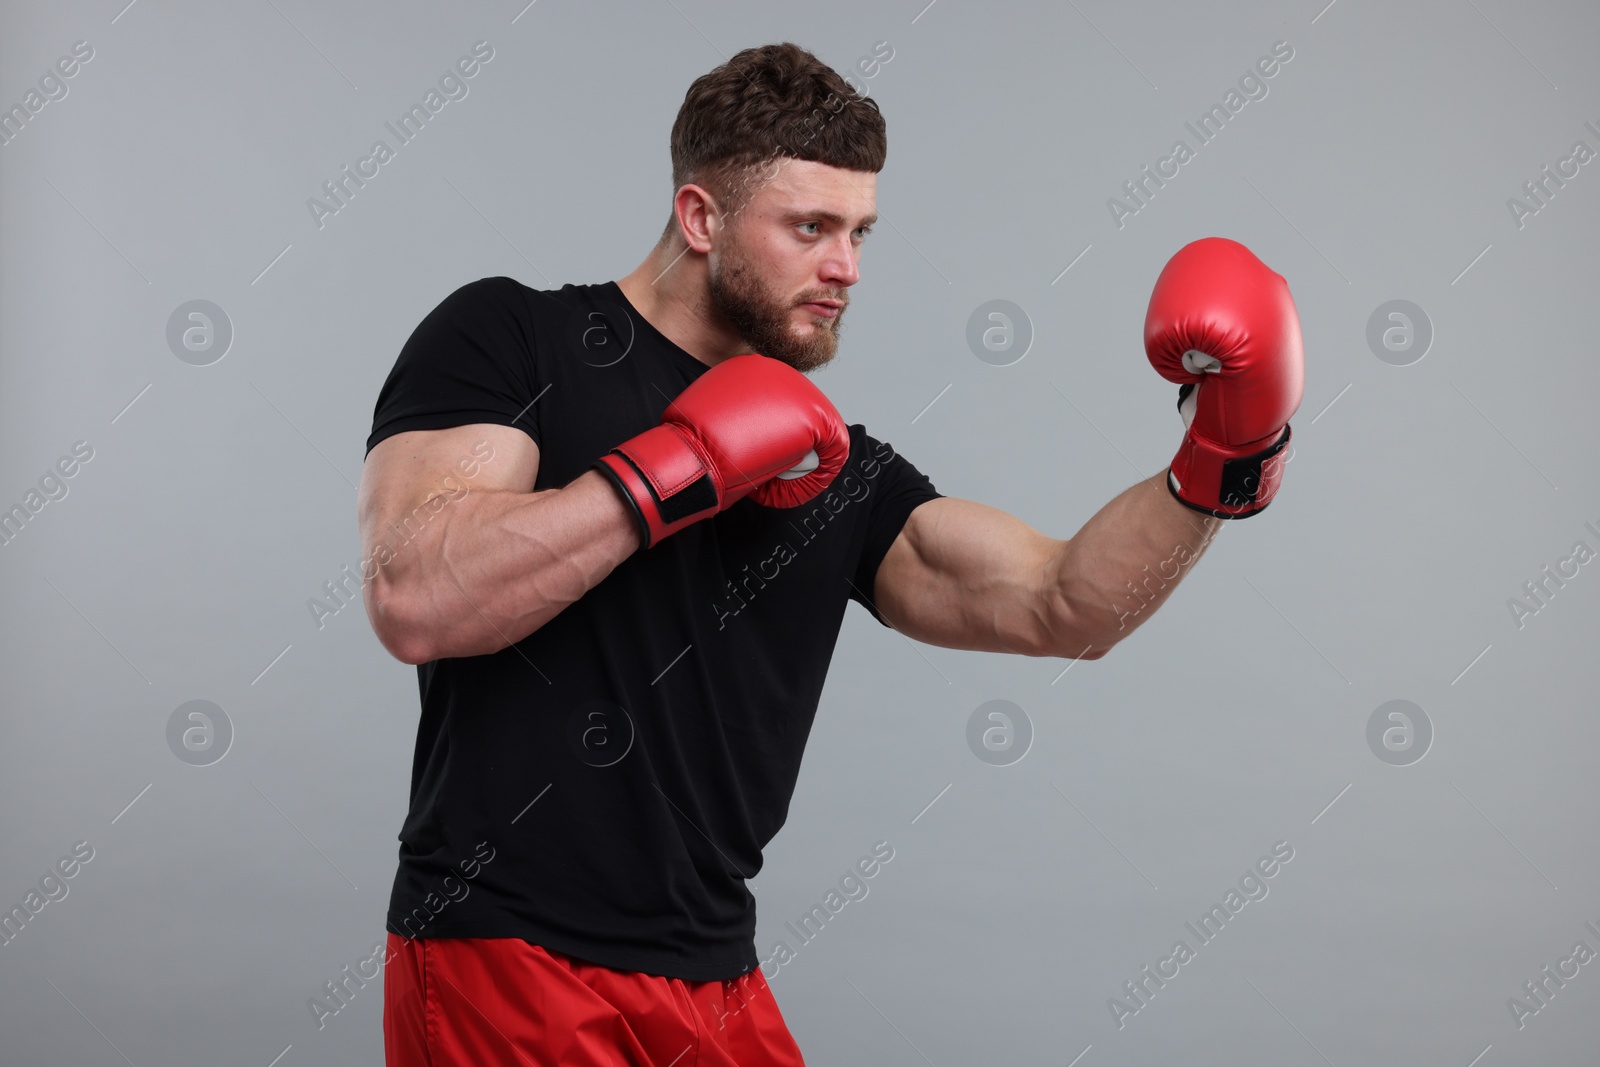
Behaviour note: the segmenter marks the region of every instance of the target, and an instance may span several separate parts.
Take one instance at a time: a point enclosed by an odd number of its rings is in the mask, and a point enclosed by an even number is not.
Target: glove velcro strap
[[[651,546],[690,523],[716,513],[720,508],[719,494],[708,465],[691,444],[671,425],[657,426],[607,452],[594,462],[593,467],[608,475],[632,509],[641,529],[643,548]]]
[[[1174,497],[1187,506],[1218,518],[1229,519],[1248,517],[1264,509],[1274,497],[1281,482],[1286,450],[1291,439],[1291,428],[1286,424],[1275,440],[1264,448],[1244,454],[1191,434],[1187,437],[1169,469],[1167,484]]]

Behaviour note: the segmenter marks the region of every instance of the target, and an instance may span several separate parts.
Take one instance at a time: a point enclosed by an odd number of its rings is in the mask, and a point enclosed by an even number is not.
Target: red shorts
[[[603,967],[514,938],[409,939],[387,934],[383,1019],[386,1067],[718,1067],[803,1067],[804,1061],[759,967],[736,979],[698,982]]]

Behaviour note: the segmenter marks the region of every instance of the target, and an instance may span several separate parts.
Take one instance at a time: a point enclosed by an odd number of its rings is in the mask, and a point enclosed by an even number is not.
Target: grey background
[[[1587,565],[1519,629],[1506,601],[1600,526],[1592,308],[1600,162],[1589,164],[1519,229],[1506,201],[1600,124],[1599,11],[1581,3],[974,4],[571,3],[323,5],[293,0],[235,4],[5,4],[0,103],[9,108],[79,39],[95,54],[0,156],[0,504],[9,509],[80,439],[95,455],[0,554],[6,618],[0,789],[0,905],[9,910],[80,839],[95,856],[0,954],[0,1060],[7,1064],[337,1064],[380,1061],[381,990],[371,983],[319,1031],[307,1001],[381,939],[418,713],[414,670],[386,656],[355,606],[316,626],[306,602],[360,557],[353,503],[376,391],[415,322],[458,284],[502,273],[538,286],[621,277],[643,257],[669,212],[668,130],[687,83],[742,47],[793,39],[844,72],[884,40],[895,54],[866,84],[887,115],[891,150],[840,356],[816,378],[845,415],[908,455],[946,494],[984,501],[1065,538],[1118,491],[1168,462],[1182,434],[1170,387],[1147,366],[1139,339],[1150,284],[1181,244],[1213,233],[1242,241],[1290,281],[1306,334],[1307,384],[1283,491],[1267,514],[1229,527],[1166,607],[1104,661],[1076,663],[930,648],[848,613],[788,823],[756,881],[761,955],[880,839],[896,856],[771,982],[791,1028],[813,1064],[1577,1063],[1593,1060],[1600,1026],[1600,963],[1590,963],[1519,1030],[1506,1000],[1600,924],[1595,703],[1600,564]],[[469,88],[319,230],[305,204],[480,39],[496,50]],[[1281,39],[1295,57],[1121,229],[1105,205]],[[1279,840],[1295,858],[1121,1029],[1109,1004]],[[966,347],[968,315],[993,298],[1024,308],[1035,337],[1025,359],[997,368]],[[1393,367],[1367,347],[1368,316],[1394,298],[1424,308],[1436,335],[1425,359]],[[1424,708],[1435,734],[1426,759],[1394,767],[1367,747],[1368,716],[1400,697]],[[221,705],[235,734],[221,762],[190,767],[167,747],[168,717],[195,698]],[[168,316],[195,298],[224,308],[236,335],[224,359],[199,368],[166,344]],[[995,767],[967,747],[973,709],[1002,698],[1024,709],[1035,736],[1021,761]]]

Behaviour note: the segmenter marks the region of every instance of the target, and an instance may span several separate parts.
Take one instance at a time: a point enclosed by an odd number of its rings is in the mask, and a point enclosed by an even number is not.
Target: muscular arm
[[[531,492],[540,459],[537,445],[519,429],[491,424],[476,424],[448,429],[398,433],[378,443],[366,459],[357,500],[364,574],[364,605],[379,642],[396,658],[411,664],[496,652],[527,636],[587,592],[640,546],[636,523],[615,491],[601,474],[590,470],[561,489]]]
[[[942,497],[917,506],[885,556],[876,575],[874,599],[881,615],[897,630],[920,641],[945,647],[1080,659],[1098,659],[1152,615],[1207,547],[1223,522],[1182,506],[1167,491],[1164,471],[1130,487],[1105,505],[1070,540],[1051,539],[1003,511],[970,501]]]

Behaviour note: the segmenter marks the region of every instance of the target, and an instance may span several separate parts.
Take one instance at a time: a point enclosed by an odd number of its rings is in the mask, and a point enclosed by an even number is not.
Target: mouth
[[[841,312],[845,305],[844,301],[830,300],[821,300],[803,303],[802,307],[821,317],[828,318],[834,318]]]

